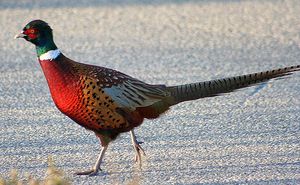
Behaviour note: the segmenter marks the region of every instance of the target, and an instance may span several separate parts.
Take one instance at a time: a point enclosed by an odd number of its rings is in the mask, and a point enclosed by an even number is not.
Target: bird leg
[[[134,132],[133,128],[130,132],[132,144],[134,148],[135,152],[135,162],[136,162],[138,163],[140,168],[141,168],[142,164],[141,157],[141,153],[142,151],[143,155],[146,155],[143,149],[140,145],[141,144],[144,142],[138,142],[136,139],[136,137],[134,133]]]
[[[77,172],[74,174],[79,175],[87,175],[92,176],[97,175],[97,174],[100,169],[101,172],[101,170],[100,166],[105,153],[107,149],[108,145],[106,146],[102,146],[101,151],[96,162],[94,166],[91,170],[81,172]]]

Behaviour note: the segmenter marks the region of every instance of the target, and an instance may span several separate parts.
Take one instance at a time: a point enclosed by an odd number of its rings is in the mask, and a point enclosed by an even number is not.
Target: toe
[[[93,176],[97,175],[98,171],[98,170],[91,169],[91,170],[81,172],[77,172],[74,174],[79,175],[86,175]]]

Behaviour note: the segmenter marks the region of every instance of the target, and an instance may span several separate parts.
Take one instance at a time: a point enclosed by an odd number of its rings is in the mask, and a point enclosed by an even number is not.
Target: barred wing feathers
[[[129,118],[128,114],[130,114],[135,111],[135,113],[138,112],[142,117],[151,119],[156,118],[161,114],[167,110],[171,104],[173,98],[165,85],[151,85],[143,82],[139,80],[115,70],[110,69],[102,67],[98,67],[89,65],[91,67],[84,74],[88,76],[96,81],[98,86],[104,91],[104,93],[110,97],[118,107],[123,114],[123,116]],[[89,67],[85,67],[86,70]]]
[[[164,99],[170,95],[171,94],[166,91],[166,86],[154,85],[150,85],[139,81],[131,80],[127,80],[122,83],[106,88],[103,89],[112,99],[118,103],[121,108],[126,108],[132,110],[134,110],[139,107],[145,107],[150,106]]]

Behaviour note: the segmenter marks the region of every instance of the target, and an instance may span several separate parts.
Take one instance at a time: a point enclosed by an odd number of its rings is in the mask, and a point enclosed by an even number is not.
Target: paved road
[[[46,20],[53,28],[57,45],[68,56],[79,61],[108,67],[116,69],[150,83],[166,84],[170,85],[207,80],[276,68],[300,63],[300,2],[296,0],[253,1],[239,0],[187,1],[171,0],[167,2],[129,1],[90,1],[85,4],[75,1],[70,3],[66,0],[39,1],[34,5],[25,0],[5,0],[0,2],[0,46],[0,174],[6,177],[11,169],[18,169],[22,178],[26,178],[26,173],[30,173],[39,178],[43,178],[47,167],[47,157],[52,156],[58,167],[66,172],[74,184],[246,184],[300,184],[300,74],[295,74],[289,78],[246,89],[229,95],[184,103],[176,106],[160,119],[145,122],[136,132],[139,140],[144,141],[143,146],[147,153],[141,171],[133,162],[134,153],[130,143],[129,134],[124,134],[111,145],[106,155],[102,173],[95,177],[78,177],[71,175],[74,171],[89,168],[94,162],[99,150],[99,145],[96,137],[61,114],[55,107],[50,97],[46,83],[36,57],[33,45],[13,38],[28,21],[39,18]]]

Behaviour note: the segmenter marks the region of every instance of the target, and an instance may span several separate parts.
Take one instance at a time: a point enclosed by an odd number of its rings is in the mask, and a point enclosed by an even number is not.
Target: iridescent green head
[[[28,41],[32,43],[36,46],[37,54],[39,56],[51,50],[53,50],[57,49],[57,48],[53,40],[53,36],[51,27],[45,22],[41,20],[33,20],[26,25],[21,33],[15,36],[15,38],[23,38]]]

